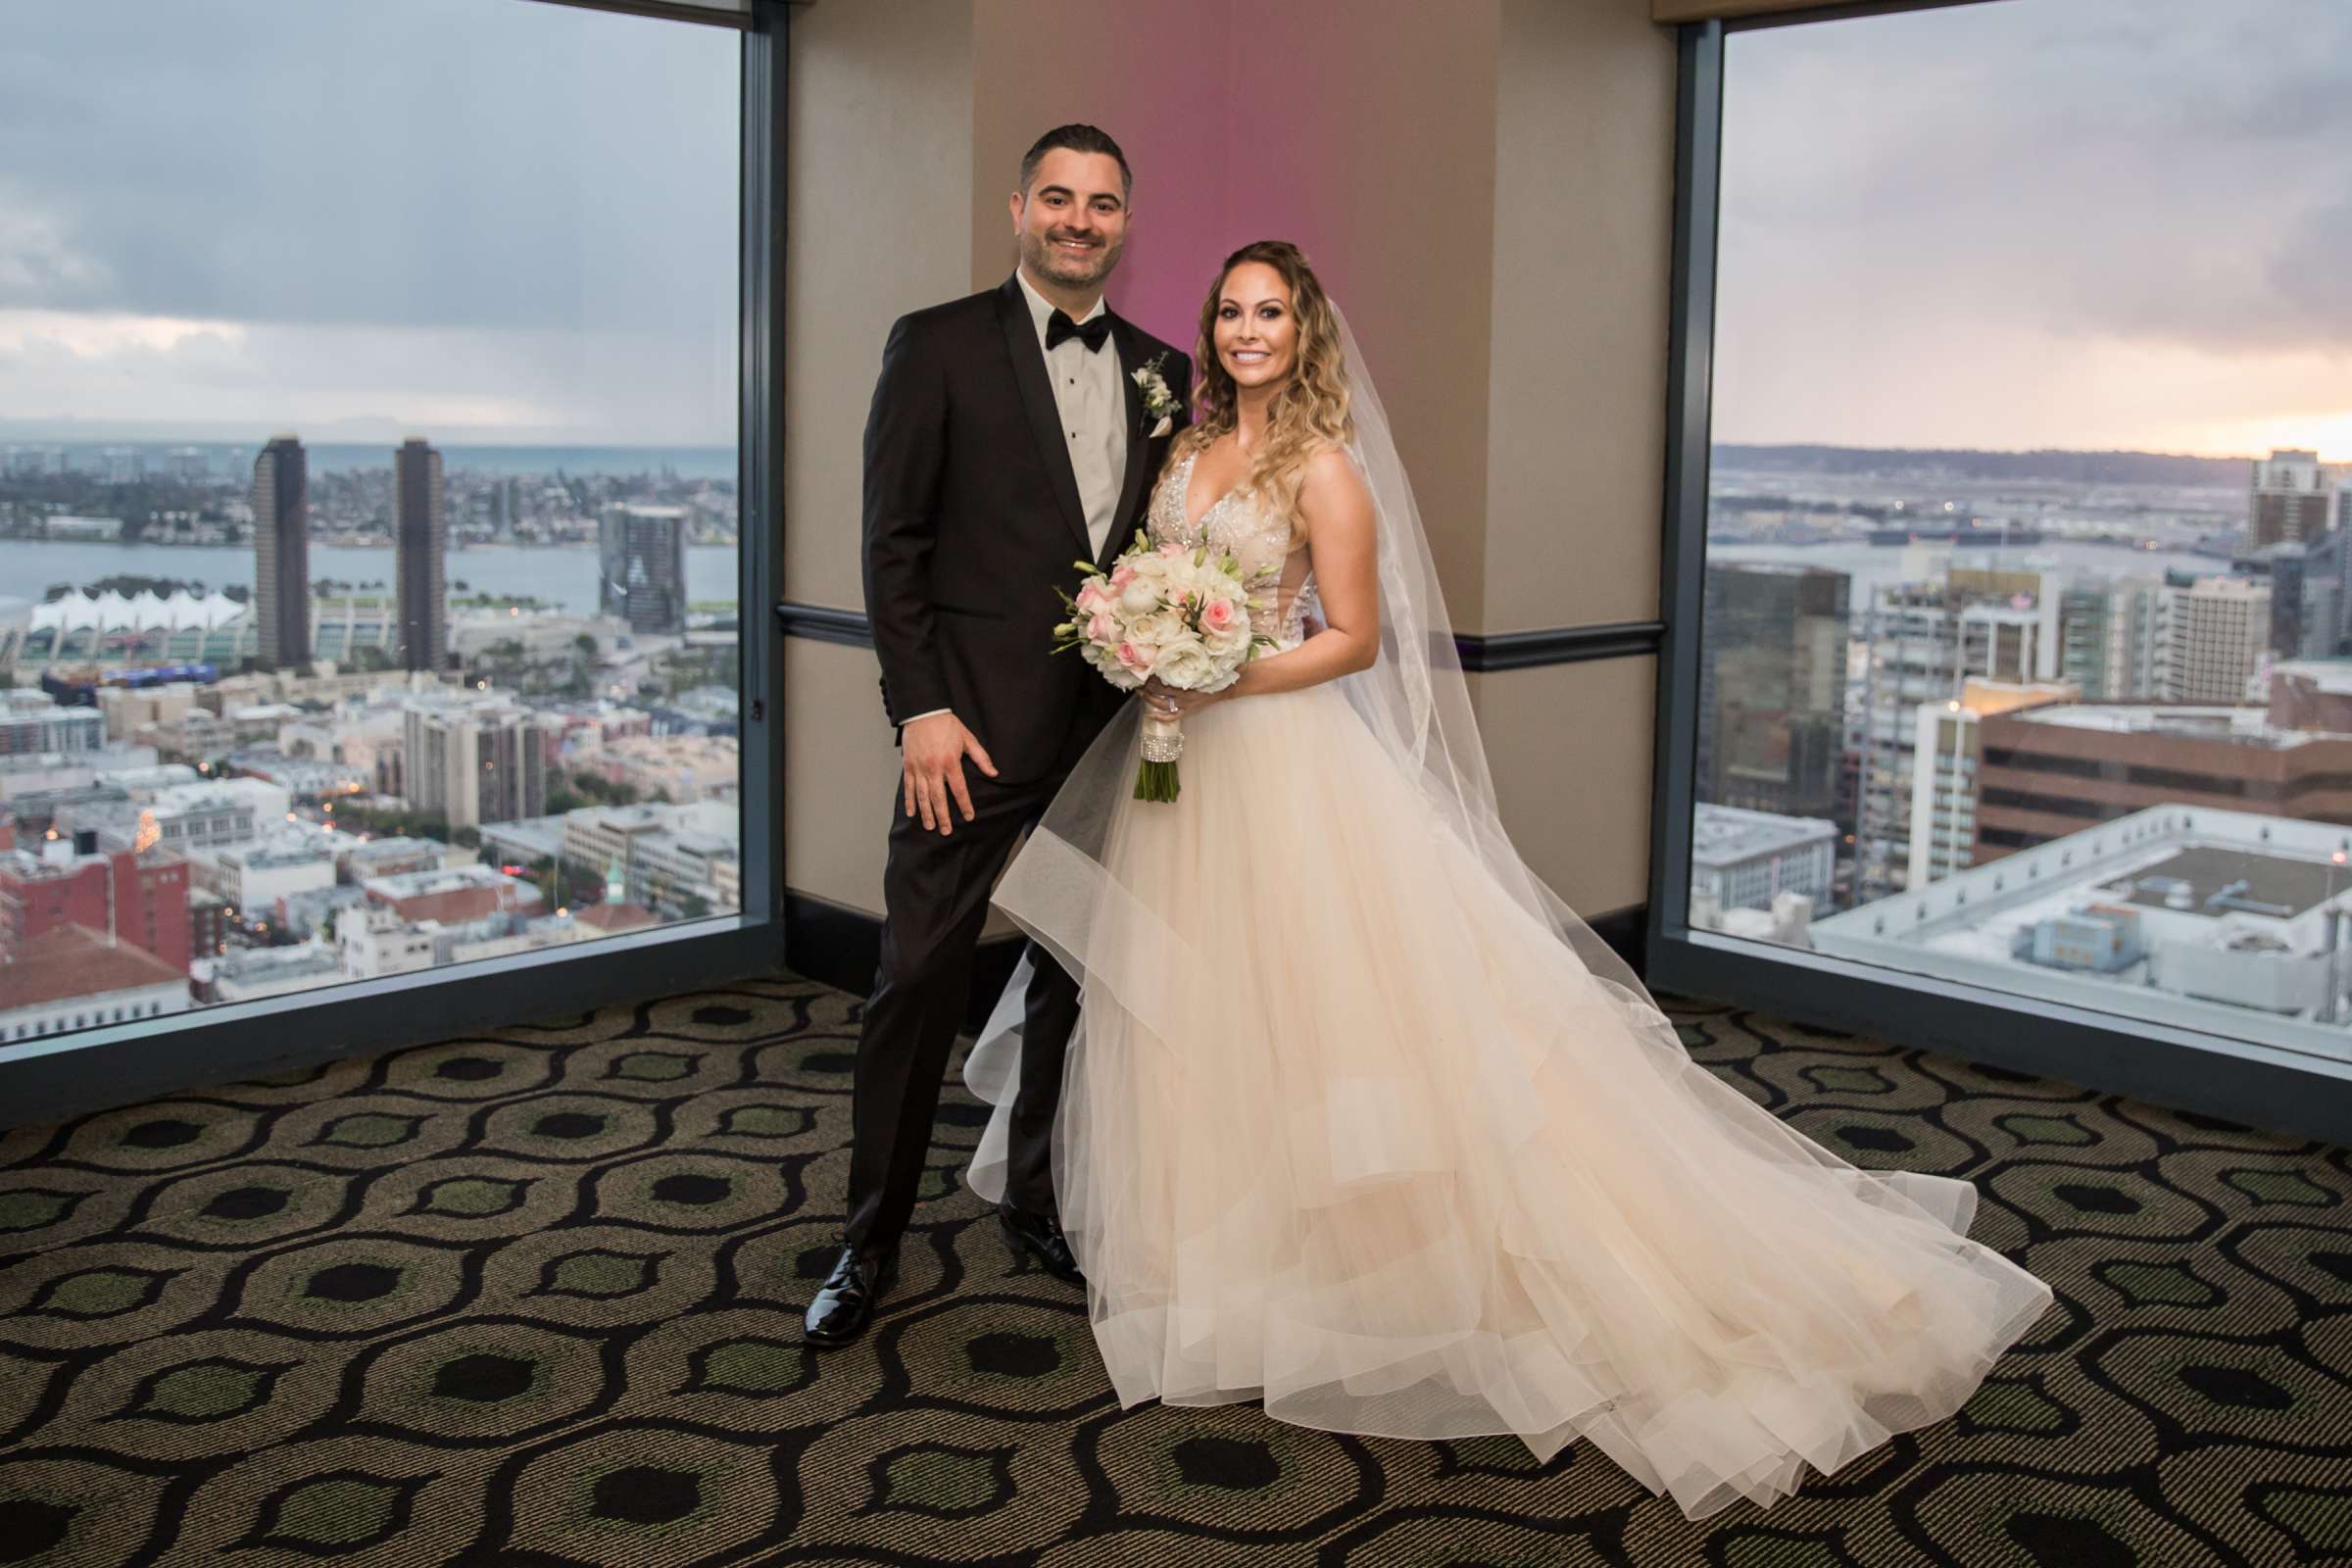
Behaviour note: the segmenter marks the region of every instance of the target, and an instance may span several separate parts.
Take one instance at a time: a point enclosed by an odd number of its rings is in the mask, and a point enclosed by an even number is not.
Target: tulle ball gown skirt
[[[1440,821],[1334,685],[1221,704],[1190,718],[1177,802],[1133,801],[1134,715],[1108,729],[1000,886],[996,902],[1083,977],[1082,1018],[1068,1057],[1054,1152],[1062,1219],[1088,1278],[1089,1315],[1121,1403],[1262,1401],[1269,1416],[1310,1427],[1407,1440],[1514,1433],[1544,1459],[1581,1436],[1695,1520],[1743,1497],[1765,1505],[1901,1433],[1951,1415],[2053,1298],[2040,1280],[1967,1236],[1978,1195],[1962,1180],[1860,1170],[1789,1128],[1692,1062],[1638,982],[1605,977]],[[970,1171],[974,1187],[996,1197],[1018,1040],[1009,991],[967,1074],[999,1109]]]

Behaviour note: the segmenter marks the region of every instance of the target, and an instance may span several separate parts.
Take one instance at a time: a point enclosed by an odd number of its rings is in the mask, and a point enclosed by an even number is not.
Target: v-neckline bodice
[[[1215,498],[1196,516],[1192,514],[1190,503],[1192,491],[1191,482],[1200,458],[1207,448],[1196,448],[1186,456],[1179,493],[1180,511],[1187,536],[1201,537],[1208,518],[1218,509],[1242,493],[1248,483],[1248,474]]]

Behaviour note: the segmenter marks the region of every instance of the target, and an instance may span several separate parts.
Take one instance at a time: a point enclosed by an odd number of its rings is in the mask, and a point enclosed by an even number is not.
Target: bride
[[[1275,641],[1213,698],[1147,686],[1090,752],[1001,883],[994,902],[1083,982],[1054,1148],[1061,1221],[1086,1276],[1092,1327],[1120,1403],[1261,1401],[1269,1416],[1305,1426],[1413,1440],[1514,1433],[1542,1459],[1582,1436],[1694,1520],[1744,1496],[1765,1505],[1900,1433],[1949,1416],[2053,1298],[2043,1282],[1967,1236],[1978,1194],[1959,1179],[1859,1169],[1806,1139],[1691,1061],[1640,981],[1522,862],[1502,832],[1422,528],[1385,418],[1345,323],[1296,246],[1260,241],[1227,259],[1201,312],[1196,422],[1174,446],[1148,511],[1152,539],[1229,550],[1264,583],[1256,621]],[[967,1176],[976,1191],[1000,1198],[1026,975],[1016,975],[967,1065],[967,1081],[997,1108]],[[1183,790],[1172,805],[1132,799],[1140,705],[1184,717]]]

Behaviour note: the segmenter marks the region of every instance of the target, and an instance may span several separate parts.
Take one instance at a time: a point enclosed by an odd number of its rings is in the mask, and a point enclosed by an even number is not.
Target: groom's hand
[[[961,763],[967,755],[988,777],[995,778],[998,770],[978,741],[954,714],[945,712],[918,717],[905,726],[901,738],[904,800],[906,816],[920,816],[925,829],[952,836],[954,817],[950,802],[967,823],[975,818]]]

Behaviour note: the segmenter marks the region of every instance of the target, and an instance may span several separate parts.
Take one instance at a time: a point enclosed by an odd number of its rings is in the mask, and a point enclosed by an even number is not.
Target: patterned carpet
[[[830,1259],[844,1181],[855,1002],[812,984],[781,979],[557,1020],[0,1135],[0,1563],[24,1564],[685,1565],[767,1563],[1651,1565],[1784,1568],[1944,1563],[2073,1568],[2352,1562],[2352,1174],[2346,1152],[1713,1007],[1675,1008],[1693,1054],[1744,1092],[1858,1162],[1970,1176],[1984,1195],[1976,1232],[2054,1284],[2060,1300],[1956,1419],[1891,1444],[1766,1512],[1742,1504],[1694,1527],[1583,1444],[1541,1468],[1511,1440],[1417,1445],[1281,1428],[1250,1409],[1119,1411],[1103,1384],[1076,1291],[1012,1262],[956,1173],[984,1117],[952,1094],[900,1291],[864,1343],[821,1357],[800,1345],[800,1307]]]

